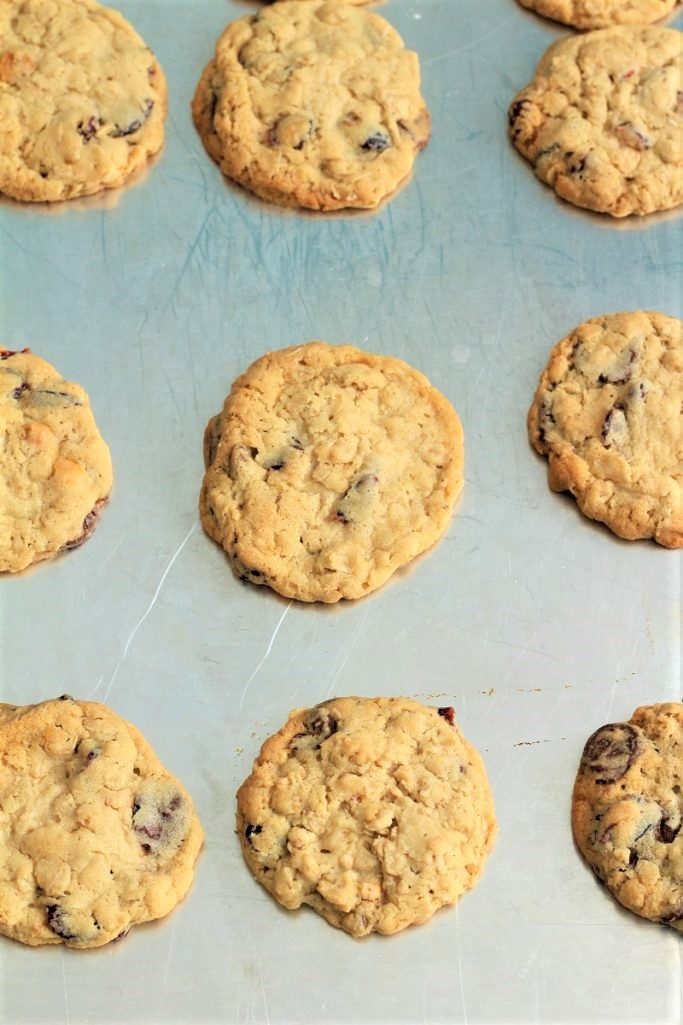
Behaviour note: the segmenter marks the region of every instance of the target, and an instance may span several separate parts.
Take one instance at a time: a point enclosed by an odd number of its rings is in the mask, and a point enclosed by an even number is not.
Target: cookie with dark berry
[[[203,529],[226,550],[236,575],[253,583],[268,585],[282,595],[305,601],[334,602],[364,596],[382,584],[400,567],[434,544],[447,528],[463,481],[463,442],[460,421],[449,403],[422,374],[397,358],[366,353],[353,347],[314,342],[265,354],[234,382],[221,414],[211,419],[205,432],[205,475],[199,503]]]
[[[223,33],[197,87],[192,107],[194,120],[206,148],[223,173],[261,197],[279,204],[322,210],[375,207],[409,175],[417,152],[426,146],[430,135],[430,117],[421,94],[418,55],[405,49],[400,36],[383,18],[341,2],[291,0],[262,8],[258,13],[231,23]]]

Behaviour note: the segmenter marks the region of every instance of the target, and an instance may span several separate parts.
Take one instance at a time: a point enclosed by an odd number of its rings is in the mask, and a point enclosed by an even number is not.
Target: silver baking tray
[[[255,6],[226,0],[120,0],[118,6],[156,51],[170,80],[166,149],[138,182],[124,190],[48,208],[0,202],[2,344],[30,346],[87,389],[115,462],[116,488],[92,540],[77,551],[0,584],[0,664],[2,700],[26,704],[65,692],[106,702],[139,727],[193,795],[208,836],[190,896],[169,918],[92,953],[0,942],[1,1016],[4,1023],[298,1023],[681,1022],[681,939],[622,910],[597,883],[573,847],[569,826],[570,793],[583,741],[597,725],[629,715],[638,704],[680,698],[680,556],[650,543],[626,543],[581,516],[572,500],[548,491],[545,463],[528,447],[525,413],[550,346],[583,319],[606,312],[646,307],[681,315],[681,220],[674,214],[623,223],[574,210],[539,183],[506,141],[505,108],[561,29],[524,11],[514,0],[393,0],[380,9],[421,57],[425,94],[433,115],[433,138],[409,183],[377,213],[324,216],[279,211],[227,183],[205,153],[191,123],[188,103],[222,26]],[[402,357],[426,373],[457,407],[466,432],[466,485],[450,530],[437,547],[368,599],[332,608],[299,605],[235,580],[220,549],[203,535],[197,519],[203,429],[237,374],[264,351],[316,337]],[[461,726],[486,756],[501,832],[480,884],[455,907],[396,937],[354,941],[309,911],[286,913],[251,879],[233,833],[234,793],[263,741],[293,708],[346,693],[413,695],[429,703],[454,704]]]

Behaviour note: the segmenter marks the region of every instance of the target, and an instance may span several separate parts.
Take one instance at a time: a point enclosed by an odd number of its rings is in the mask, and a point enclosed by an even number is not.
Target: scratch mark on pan
[[[243,709],[244,701],[247,692],[251,683],[269,656],[278,633],[287,613],[291,607],[293,601],[290,601],[283,612],[275,628],[264,656],[253,671],[244,688],[240,702],[240,709]]]
[[[463,1025],[467,1025],[467,1020],[466,1005],[464,989],[460,951],[460,940],[459,917],[457,905],[456,904],[455,912],[457,936],[457,944],[456,946],[458,962],[458,971],[462,1003],[462,1017]]]
[[[353,650],[355,648],[362,629],[368,617],[369,611],[369,606],[366,606],[361,617],[358,621],[348,642],[345,650],[340,657],[338,666],[333,676],[325,698],[326,700],[332,697],[336,683],[345,666],[348,661]]]
[[[64,992],[65,1018],[66,1025],[70,1025],[70,1023],[67,984],[65,966],[65,952],[62,950],[62,972]]]
[[[270,1025],[270,1021],[269,1016],[267,1000],[264,986],[260,958],[257,963],[258,967],[259,982],[260,984],[263,1001],[265,1018],[267,1025]]]
[[[120,668],[128,653],[132,642],[141,626],[149,615],[158,598],[162,587],[173,565],[194,532],[197,528],[196,522],[190,529],[170,560],[164,571],[154,594],[146,610],[133,629],[126,643],[122,656],[115,669],[104,696],[104,701],[106,702]]]
[[[99,679],[97,683],[91,692],[86,696],[86,700],[91,700],[96,693],[99,689],[102,683],[104,678],[104,674],[102,674]]]
[[[421,62],[423,68],[447,59],[465,51],[489,38],[498,32],[510,21],[510,16],[497,25],[491,30],[483,35],[479,36],[463,46],[436,56],[425,61]]]

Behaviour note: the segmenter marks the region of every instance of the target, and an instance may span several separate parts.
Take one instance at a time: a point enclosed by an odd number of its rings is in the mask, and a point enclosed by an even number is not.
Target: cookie
[[[211,419],[205,433],[205,475],[199,504],[203,529],[226,550],[236,575],[253,583],[266,585],[283,595],[304,601],[332,602],[362,597],[385,582],[395,570],[431,546],[446,529],[463,482],[462,430],[454,409],[423,375],[396,358],[368,354],[352,347],[315,342],[266,354],[236,380],[220,415]]]
[[[683,703],[666,703],[636,709],[630,721],[603,726],[588,739],[583,752],[572,799],[572,827],[577,846],[592,869],[622,905],[640,916],[669,925],[683,933],[683,750]]]
[[[537,176],[571,204],[618,217],[643,215],[677,206],[683,201],[682,136],[683,130],[681,76],[683,69],[682,34],[674,29],[654,27],[617,27],[564,38],[552,45],[541,60],[532,83],[518,94],[509,108],[509,130],[514,145],[531,163]]]
[[[93,532],[112,486],[112,469],[109,451],[96,426],[87,395],[80,385],[64,380],[51,365],[26,349],[18,352],[0,348],[0,500],[0,572],[17,572],[36,562],[83,543]]]
[[[119,13],[89,0],[0,0],[0,121],[3,127],[0,154],[0,192],[21,201],[57,201],[90,194],[120,185],[162,147],[167,98],[166,82],[160,65],[138,34]]]
[[[477,882],[496,832],[493,802],[482,760],[458,729],[452,708],[428,708],[406,698],[370,698],[348,697],[327,701],[310,709],[293,711],[284,727],[264,743],[252,772],[237,794],[237,829],[246,863],[257,880],[287,909],[309,905],[333,925],[357,937],[374,932],[390,934],[427,920],[440,907],[454,903]]]
[[[204,835],[189,796],[178,781],[168,773],[139,731],[102,704],[64,697],[29,706],[0,705],[0,818],[3,840],[0,850],[0,933],[30,945],[62,943],[75,948],[97,947],[124,935],[132,925],[166,916],[187,893]]]
[[[529,439],[538,452],[549,457],[549,484],[555,491],[571,491],[584,515],[604,523],[614,532],[625,539],[652,538],[669,549],[683,546],[683,420],[683,338],[681,321],[654,311],[610,314],[585,322],[555,346],[541,378],[528,415]]]
[[[383,19],[348,4],[323,0],[286,0],[261,9],[257,14],[231,22],[218,41],[215,55],[202,74],[192,105],[194,122],[210,156],[218,163],[223,173],[264,199],[283,205],[322,210],[375,207],[409,175],[417,152],[429,142],[430,117],[419,90],[418,55],[404,49],[400,35]]]
[[[603,28],[615,25],[626,25],[631,24],[644,25],[660,20],[672,11],[678,0],[519,0],[522,5],[546,17],[582,30]]]

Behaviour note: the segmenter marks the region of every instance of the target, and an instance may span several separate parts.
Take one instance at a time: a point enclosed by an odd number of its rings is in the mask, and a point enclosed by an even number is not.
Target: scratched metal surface
[[[568,826],[569,793],[583,740],[601,722],[628,715],[640,703],[680,697],[680,558],[652,544],[625,544],[579,515],[572,501],[548,492],[544,463],[533,455],[525,438],[525,411],[551,344],[588,315],[648,306],[681,314],[680,223],[673,215],[625,225],[573,211],[537,182],[506,142],[503,112],[559,29],[524,12],[511,0],[395,0],[382,10],[420,54],[435,133],[411,183],[376,215],[317,217],[277,211],[226,184],[201,149],[187,107],[196,80],[224,23],[252,8],[221,0],[121,0],[120,6],[157,52],[170,78],[171,103],[166,150],[140,184],[115,194],[46,210],[0,205],[3,345],[30,345],[87,388],[117,468],[115,493],[92,540],[77,552],[0,584],[2,698],[30,703],[65,691],[106,702],[138,725],[193,794],[208,835],[191,896],[169,919],[89,954],[0,942],[2,1021],[10,1023],[649,1022],[681,1021],[680,938],[621,911],[598,886],[573,849]],[[459,409],[467,438],[467,482],[457,515],[439,547],[368,600],[338,608],[301,607],[235,582],[220,552],[199,530],[196,513],[202,431],[236,374],[263,351],[317,336],[398,355],[425,371]],[[409,695],[455,705],[461,725],[485,755],[497,803],[501,834],[481,883],[455,908],[398,937],[355,942],[308,911],[288,915],[250,880],[233,835],[233,795],[263,740],[293,708],[345,693]]]

